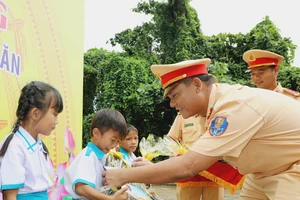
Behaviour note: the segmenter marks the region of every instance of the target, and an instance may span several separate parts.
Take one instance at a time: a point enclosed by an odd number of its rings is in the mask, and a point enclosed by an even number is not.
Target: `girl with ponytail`
[[[55,128],[56,124],[58,124],[58,114],[62,112],[63,108],[63,103],[62,98],[58,90],[48,84],[38,81],[32,81],[22,88],[18,103],[16,114],[17,119],[10,134],[5,138],[0,150],[0,156],[1,164],[0,171],[1,187],[3,195],[3,199],[32,200],[38,199],[41,200],[48,200],[47,191],[53,184],[50,178],[50,174],[51,168],[49,154],[48,150],[44,143],[40,140],[39,133],[48,137]]]

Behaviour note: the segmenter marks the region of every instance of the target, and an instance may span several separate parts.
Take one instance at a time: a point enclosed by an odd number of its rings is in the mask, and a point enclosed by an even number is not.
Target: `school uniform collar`
[[[87,154],[89,151],[93,151],[96,155],[98,159],[102,159],[104,157],[105,153],[94,144],[95,143],[89,142],[87,145],[88,149],[87,150]]]
[[[37,140],[35,140],[21,125],[18,130],[15,134],[19,134],[18,135],[21,139],[22,140],[24,145],[27,149],[28,151],[32,153],[36,151],[37,149],[41,149],[41,147],[43,151],[46,152],[43,148],[42,146],[42,142],[38,134],[37,136]]]
[[[121,146],[119,149],[122,154],[124,159],[129,159],[130,157],[129,153],[123,148]]]

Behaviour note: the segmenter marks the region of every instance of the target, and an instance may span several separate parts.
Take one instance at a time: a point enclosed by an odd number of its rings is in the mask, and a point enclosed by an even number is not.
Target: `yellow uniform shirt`
[[[192,117],[185,119],[181,116],[183,115],[178,114],[175,119],[172,126],[169,131],[168,136],[172,137],[174,140],[179,141],[184,148],[189,149],[199,138],[205,131],[205,128],[201,128],[204,127],[199,124],[204,124],[205,120],[205,118],[199,116],[197,117]]]
[[[300,101],[300,93],[286,88],[282,87],[280,83],[278,83],[277,87],[272,91],[274,91],[285,95],[295,99],[299,101]]]
[[[209,200],[219,200],[223,199],[224,193],[224,188],[222,188],[216,183],[199,175],[198,175],[187,181],[177,183],[176,194],[178,200],[194,199],[198,199]],[[205,125],[206,117],[196,116],[184,119],[181,114],[178,114],[175,119],[172,126],[169,131],[168,135],[175,140],[180,142],[184,148],[188,149],[198,140],[201,135],[205,133]]]
[[[224,156],[225,160],[238,167],[240,173],[245,174],[253,173],[256,178],[268,176],[283,172],[289,168],[295,163],[300,160],[300,125],[299,121],[300,117],[300,104],[292,99],[272,91],[244,86],[238,85],[218,84],[214,84],[209,99],[208,110],[206,124],[207,130],[201,137],[201,139],[197,140],[191,148],[191,150],[209,156]]]

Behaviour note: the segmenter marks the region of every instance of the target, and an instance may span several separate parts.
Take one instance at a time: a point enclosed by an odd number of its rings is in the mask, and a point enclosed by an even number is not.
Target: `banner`
[[[58,117],[59,123],[49,137],[42,137],[50,152],[50,155],[55,167],[59,164],[68,161],[71,152],[76,154],[81,150],[82,138],[82,114],[83,82],[83,58],[84,6],[84,0],[73,1],[69,0],[40,0],[36,1],[28,0],[0,0],[0,142],[11,131],[16,119],[15,113],[18,105],[18,99],[20,95],[20,91],[23,86],[31,81],[36,80],[43,81],[52,85],[59,90],[62,96],[64,104],[64,110]],[[76,145],[71,148],[65,142],[65,135],[73,137]]]

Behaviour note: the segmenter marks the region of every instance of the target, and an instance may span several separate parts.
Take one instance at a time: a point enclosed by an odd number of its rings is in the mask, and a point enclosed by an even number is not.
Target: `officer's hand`
[[[126,183],[123,179],[124,179],[122,175],[127,172],[122,171],[127,169],[125,169],[112,169],[105,171],[102,173],[103,179],[103,184],[105,185],[114,186],[118,188],[119,187],[120,187]]]
[[[133,167],[136,167],[148,165],[152,165],[153,163],[152,162],[145,159],[141,157],[138,157],[137,160],[136,158],[132,164]]]

